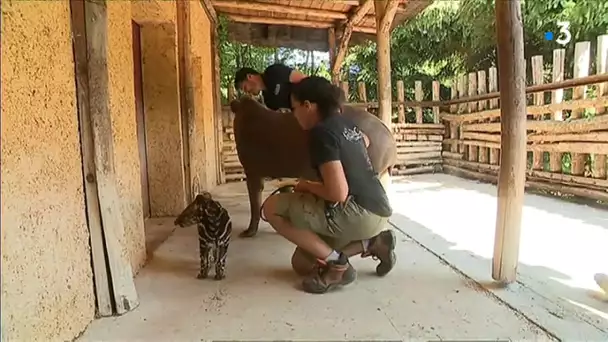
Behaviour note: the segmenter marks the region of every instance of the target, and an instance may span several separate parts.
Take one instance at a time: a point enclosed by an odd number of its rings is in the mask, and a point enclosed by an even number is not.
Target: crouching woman
[[[268,198],[264,206],[264,214],[272,227],[281,235],[297,246],[294,259],[301,255],[299,265],[293,264],[299,274],[307,273],[303,283],[304,290],[311,293],[324,293],[335,288],[352,283],[356,278],[356,272],[348,258],[353,255],[372,256],[381,261],[376,270],[379,276],[387,274],[395,264],[395,236],[391,230],[382,231],[392,213],[386,193],[373,168],[366,149],[370,141],[350,119],[340,115],[341,91],[322,77],[311,76],[293,85],[291,96],[293,112],[302,128],[309,131],[311,161],[322,181],[318,182],[299,180],[293,193],[279,193]],[[310,260],[311,267],[307,267],[306,260]]]

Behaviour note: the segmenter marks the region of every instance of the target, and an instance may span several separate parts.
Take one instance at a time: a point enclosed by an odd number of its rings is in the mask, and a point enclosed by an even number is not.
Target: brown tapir
[[[311,165],[309,153],[308,136],[291,113],[282,113],[271,110],[249,97],[245,97],[231,102],[231,110],[235,113],[234,124],[235,139],[238,157],[244,169],[249,197],[251,214],[249,226],[247,230],[241,233],[241,237],[252,237],[257,233],[260,217],[261,197],[264,185],[264,178],[304,178],[317,181],[318,177]],[[368,137],[370,141],[368,152],[374,169],[381,175],[385,175],[396,162],[397,155],[396,145],[391,131],[376,117],[365,110],[345,105],[341,114],[351,118]]]

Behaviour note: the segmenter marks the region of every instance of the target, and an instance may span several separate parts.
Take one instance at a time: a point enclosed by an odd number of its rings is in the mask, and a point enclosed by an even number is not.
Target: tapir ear
[[[240,107],[240,101],[238,100],[232,100],[230,104],[231,111],[236,114]]]
[[[208,192],[207,191],[203,191],[199,196],[201,196],[205,199],[207,200],[211,200],[212,199],[212,195]]]

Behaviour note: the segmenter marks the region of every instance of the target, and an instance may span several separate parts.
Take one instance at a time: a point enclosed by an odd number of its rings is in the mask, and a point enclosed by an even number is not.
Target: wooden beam
[[[379,118],[390,128],[391,123],[392,105],[391,76],[390,53],[390,30],[396,9],[400,1],[376,0],[374,2],[375,9],[377,33],[376,31],[377,55],[378,85],[378,100],[379,104],[378,113]]]
[[[194,124],[194,119],[192,116],[194,112],[193,104],[192,83],[190,59],[190,2],[179,1],[176,3],[178,60],[178,79],[180,90],[179,95],[180,107],[182,142],[182,152],[185,188],[185,195],[188,202],[193,201],[190,163],[191,164],[190,146],[195,143],[191,140],[190,129]]]
[[[316,17],[324,19],[340,20],[344,20],[348,19],[347,13],[337,11],[318,9],[298,6],[284,5],[251,1],[223,1],[213,0],[213,6],[219,11],[227,9],[234,9],[267,12],[274,12],[284,14],[300,15],[310,17]]]
[[[505,284],[511,283],[516,280],[518,263],[522,214],[526,176],[526,109],[525,80],[526,76],[524,52],[522,14],[520,0],[496,1],[495,6],[497,39],[498,43],[499,81],[501,112],[501,147],[500,168],[498,180],[498,202],[492,274],[493,279]]]
[[[219,22],[217,14],[211,2],[211,0],[200,0],[200,2],[203,8],[206,12],[210,20],[212,25],[215,26],[219,25]]]
[[[231,14],[227,14],[229,19],[236,22],[275,25],[294,26],[321,29],[327,29],[334,26],[334,21],[314,21],[291,19],[250,16]],[[358,32],[372,34],[376,31],[374,28],[366,27],[353,27],[352,30]]]
[[[134,283],[131,265],[127,255],[123,254],[124,228],[124,223],[121,216],[120,199],[118,193],[114,161],[112,120],[109,105],[109,98],[108,39],[108,30],[107,5],[106,1],[85,1],[85,10],[87,45],[90,115],[95,154],[95,175],[88,181],[96,183],[98,191],[100,208],[108,263],[110,269],[111,283],[113,290],[113,301],[118,315],[123,314],[134,309],[139,305],[139,301]]]
[[[332,79],[336,85],[339,81],[339,76],[341,67],[346,55],[351,36],[356,24],[370,11],[373,5],[373,0],[365,0],[352,14],[348,19],[342,26],[343,30],[343,34],[341,38],[340,43],[334,63],[333,67],[331,71]]]

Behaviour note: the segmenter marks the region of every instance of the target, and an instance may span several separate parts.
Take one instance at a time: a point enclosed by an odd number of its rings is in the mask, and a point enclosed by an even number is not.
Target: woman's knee
[[[276,214],[276,210],[278,201],[280,194],[275,194],[270,196],[269,196],[263,204],[263,206],[262,210],[265,217],[268,218]]]

